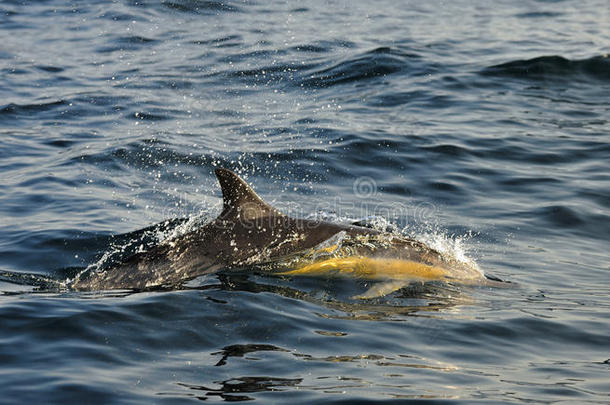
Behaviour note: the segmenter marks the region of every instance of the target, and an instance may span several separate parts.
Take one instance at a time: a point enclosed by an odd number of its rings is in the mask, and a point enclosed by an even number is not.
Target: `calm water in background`
[[[440,402],[607,403],[610,399],[610,69],[610,7],[605,0],[494,2],[280,2],[132,1],[72,3],[57,0],[24,4],[6,0],[0,6],[0,273],[0,402],[164,403],[255,399],[261,402],[323,403],[362,400],[436,400]],[[377,300],[359,301],[348,298],[359,284],[321,279],[286,280],[255,274],[218,274],[199,278],[185,290],[142,293],[86,294],[29,291],[44,277],[66,279],[87,266],[151,244],[182,229],[173,222],[145,234],[129,233],[170,218],[187,217],[200,224],[218,214],[221,194],[212,172],[217,165],[238,169],[264,198],[291,214],[323,216],[338,220],[366,218],[387,223],[435,246],[474,259],[485,272],[520,284],[518,288],[499,289],[417,285]]]

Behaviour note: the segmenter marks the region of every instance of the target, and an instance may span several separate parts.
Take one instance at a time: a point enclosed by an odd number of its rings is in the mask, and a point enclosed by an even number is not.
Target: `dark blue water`
[[[610,8],[606,0],[575,1],[321,2],[109,1],[71,2],[53,0],[36,2],[4,1],[0,6],[0,372],[0,403],[161,403],[252,400],[264,403],[351,403],[355,401],[421,401],[435,403],[607,403],[610,399],[610,76]],[[433,246],[474,260],[488,274],[520,284],[517,288],[415,285],[375,300],[350,300],[341,281],[320,279],[287,280],[258,274],[211,274],[175,291],[84,293],[47,289],[44,279],[65,280],[87,267],[141,249],[212,218],[219,212],[221,200],[213,169],[220,166],[239,170],[265,199],[292,215],[371,220],[390,225]],[[189,218],[141,234],[133,231],[173,218]]]

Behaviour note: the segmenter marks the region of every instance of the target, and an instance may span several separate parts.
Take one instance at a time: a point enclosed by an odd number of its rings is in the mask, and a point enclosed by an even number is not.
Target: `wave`
[[[44,103],[24,104],[9,103],[0,109],[0,116],[7,115],[28,115],[33,113],[49,111],[59,107],[68,105],[68,102],[65,100],[57,100]]]
[[[17,120],[33,121],[40,120],[46,120],[63,121],[75,118],[92,117],[98,117],[102,115],[106,115],[109,107],[113,107],[115,112],[127,108],[122,106],[130,101],[130,97],[112,96],[101,93],[81,93],[73,97],[25,104],[14,103],[10,103],[0,107],[0,122],[5,122]],[[158,117],[138,116],[131,112],[126,115],[127,118],[143,120],[152,120]],[[158,112],[154,109],[151,109],[151,115]],[[161,111],[160,115],[165,112]]]
[[[309,74],[299,83],[303,87],[312,87],[325,88],[340,84],[349,83],[393,74],[404,71],[408,71],[415,75],[419,75],[429,73],[432,67],[422,63],[419,55],[411,53],[407,53],[387,47],[380,47],[359,55],[347,59],[332,66],[315,71]]]
[[[203,14],[215,14],[219,12],[238,12],[242,10],[235,5],[227,2],[219,1],[204,1],[182,0],[175,0],[171,1],[165,0],[160,3],[168,9],[186,13]]]
[[[278,86],[292,88],[324,88],[385,77],[398,74],[406,74],[411,77],[421,76],[437,72],[441,67],[423,58],[419,54],[405,52],[396,48],[382,47],[350,55],[341,60],[337,60],[334,48],[350,49],[353,45],[344,41],[311,43],[278,50],[259,50],[251,52],[228,55],[218,60],[221,62],[246,67],[212,72],[206,75],[207,79],[219,77],[224,81],[238,79],[252,85],[267,86]],[[306,62],[296,63],[293,59],[296,53],[306,53],[311,55]],[[251,63],[259,60],[261,64]],[[272,58],[274,63],[268,63]]]
[[[511,77],[535,81],[552,80],[564,81],[567,80],[596,80],[606,82],[610,82],[610,58],[606,55],[599,55],[587,59],[577,60],[572,60],[559,56],[544,56],[526,60],[518,60],[488,67],[480,73],[487,76],[494,76]]]
[[[141,48],[141,47],[154,45],[159,43],[159,40],[142,36],[134,35],[130,36],[123,36],[112,38],[112,43],[107,46],[105,45],[96,49],[96,52],[101,53],[110,53],[120,51],[135,51]]]

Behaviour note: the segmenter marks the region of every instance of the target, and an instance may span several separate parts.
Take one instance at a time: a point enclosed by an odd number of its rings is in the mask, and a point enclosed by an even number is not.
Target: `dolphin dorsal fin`
[[[223,210],[219,218],[227,218],[230,216],[236,216],[245,219],[253,219],[270,215],[282,215],[279,211],[275,209],[261,199],[256,193],[244,180],[231,170],[223,168],[219,168],[214,170],[221,187],[223,198]]]

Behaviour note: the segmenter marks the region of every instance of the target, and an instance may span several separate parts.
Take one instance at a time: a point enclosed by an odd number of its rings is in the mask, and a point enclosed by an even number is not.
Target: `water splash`
[[[476,261],[468,255],[469,250],[471,249],[468,243],[472,238],[474,236],[470,232],[464,235],[449,235],[440,231],[433,232],[426,232],[416,235],[415,239],[427,245],[445,256],[450,257],[463,264],[467,267],[476,270],[484,277],[484,273],[480,268]]]

